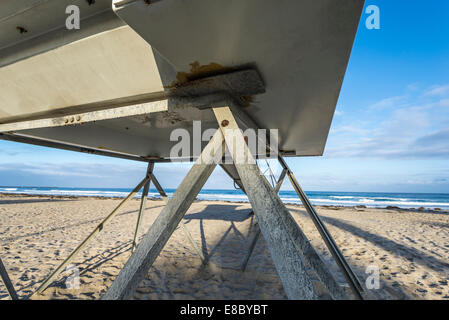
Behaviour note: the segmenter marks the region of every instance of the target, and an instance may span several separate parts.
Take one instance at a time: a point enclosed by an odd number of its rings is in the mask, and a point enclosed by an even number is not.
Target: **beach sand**
[[[215,201],[196,201],[185,216],[184,222],[198,245],[210,261],[204,266],[180,228],[176,230],[136,291],[133,299],[287,299],[264,240],[260,237],[245,272],[240,271],[240,266],[250,241],[257,227],[248,203],[235,203]],[[365,290],[366,299],[449,299],[449,213],[357,208],[317,207],[319,213],[343,253],[363,284],[369,275],[364,272],[369,265],[380,269],[380,289]],[[0,195],[0,254],[19,296],[26,299],[39,285],[103,219],[119,203],[121,199],[43,197]],[[136,223],[139,200],[130,201],[120,212],[72,262],[79,268],[80,284],[79,289],[66,287],[67,277],[73,277],[73,271],[63,272],[45,292],[33,299],[98,299],[104,294],[131,254],[130,248]],[[293,216],[342,286],[345,281],[304,209],[300,206],[287,205]],[[148,201],[141,230],[147,230],[164,206],[161,200]],[[0,299],[9,299],[5,286],[0,280]],[[314,283],[323,300],[329,297],[318,283]]]

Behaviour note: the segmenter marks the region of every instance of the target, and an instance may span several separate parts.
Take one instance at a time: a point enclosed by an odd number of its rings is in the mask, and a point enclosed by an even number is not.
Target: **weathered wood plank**
[[[260,229],[265,239],[276,268],[284,287],[284,289],[289,299],[318,299],[314,289],[310,278],[307,273],[300,254],[293,241],[291,234],[285,225],[285,220],[292,218],[284,205],[260,171],[247,147],[242,134],[240,131],[229,107],[222,107],[213,109],[219,124],[241,180],[257,218]],[[231,139],[235,138],[234,143]]]
[[[77,106],[67,107],[64,115],[41,115],[35,119],[19,119],[0,124],[0,132],[7,132],[72,125],[77,125],[90,122],[120,118],[166,111],[172,111],[179,107],[188,106],[201,108],[208,107],[213,103],[218,103],[223,100],[221,95],[224,93],[228,94],[237,99],[241,96],[249,96],[264,93],[265,89],[264,84],[258,72],[253,69],[248,69],[244,70],[236,70],[221,74],[201,78],[177,85],[164,92],[154,93],[145,97],[138,96],[133,99],[132,97],[128,98],[128,102],[124,101],[117,102],[113,100],[95,103],[95,108],[99,108],[103,105],[101,109],[73,113]],[[78,110],[88,109],[88,106],[79,106]]]
[[[283,158],[279,156],[279,161],[284,169],[286,171],[291,183],[320,234],[325,243],[343,274],[347,281],[352,291],[357,299],[364,300],[362,295],[363,289],[357,277],[340,251],[337,245],[329,232],[302,189]]]
[[[136,193],[151,179],[147,176],[136,186],[126,198],[122,200],[120,204],[97,226],[85,240],[64,260],[40,286],[33,295],[37,293],[42,293],[51,283],[75,257],[97,234],[103,230],[104,226],[110,221],[129,200],[133,198]]]
[[[9,277],[6,269],[0,257],[0,275],[3,281],[12,300],[17,300],[19,299],[17,294],[11,281]]]
[[[361,293],[363,290],[357,278],[342,255],[341,254],[332,237],[320,220],[313,207],[310,203],[306,195],[302,191],[293,174],[280,154],[279,153],[278,159],[288,176],[297,193],[316,226],[326,244],[333,256],[336,260],[337,264],[347,280],[353,292],[358,299],[363,299]],[[230,106],[231,110],[238,118],[239,123],[243,126],[244,129],[251,128],[256,129],[260,128],[258,124],[239,107],[234,101],[230,101]],[[329,282],[328,289],[335,299],[340,299],[342,292],[346,297],[346,295],[340,287],[337,290],[335,285],[336,283],[334,279],[326,268],[320,268],[324,271],[322,273],[323,279],[320,279],[326,284],[324,278],[330,278]],[[332,288],[335,288],[334,292]]]
[[[200,158],[195,163],[174,194],[143,238],[132,255],[114,281],[102,299],[107,300],[125,299],[130,297],[134,292],[140,281],[146,274],[176,228],[186,212],[215,168],[217,160],[214,156],[218,154],[220,159],[222,157],[223,145],[223,137],[221,131],[217,129],[217,132],[203,151]]]

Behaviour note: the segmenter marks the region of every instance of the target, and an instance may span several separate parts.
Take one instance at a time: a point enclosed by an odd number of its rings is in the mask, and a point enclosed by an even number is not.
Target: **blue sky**
[[[416,0],[367,0],[365,6],[373,4],[380,8],[380,30],[369,30],[364,26],[369,14],[363,13],[335,114],[324,156],[318,157],[286,159],[305,190],[348,191],[412,192],[440,192],[449,193],[449,0],[420,1]],[[132,187],[142,178],[146,164],[38,147],[4,141],[0,141],[0,185],[80,187]],[[164,187],[171,188],[179,185],[191,164],[161,164],[156,166],[156,173]],[[205,188],[233,188],[232,184],[221,170],[217,168]],[[290,185],[286,183],[283,189],[291,189]]]

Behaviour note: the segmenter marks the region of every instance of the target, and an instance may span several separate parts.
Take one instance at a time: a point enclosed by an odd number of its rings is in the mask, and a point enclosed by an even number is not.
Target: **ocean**
[[[449,210],[449,194],[427,193],[389,193],[367,192],[335,192],[313,191],[305,191],[313,205],[348,206],[361,206],[383,208],[389,206],[394,206],[402,208],[418,208],[423,207],[427,209],[432,209],[439,208],[443,210]],[[49,187],[0,187],[0,193],[39,195],[71,196],[114,197],[124,197],[132,190],[124,188],[71,188]],[[217,200],[237,202],[248,201],[246,196],[241,190],[228,190],[206,189],[200,192],[197,199],[204,200]],[[284,203],[299,204],[301,203],[295,192],[282,190],[279,194]],[[155,189],[150,189],[149,197],[160,197]],[[164,189],[169,197],[173,195],[175,189]],[[141,197],[139,192],[135,197]]]

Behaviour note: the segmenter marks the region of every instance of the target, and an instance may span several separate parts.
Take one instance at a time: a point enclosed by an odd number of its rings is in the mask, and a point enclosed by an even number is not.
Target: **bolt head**
[[[223,120],[221,123],[222,127],[225,127],[229,125],[229,121],[227,120]]]

